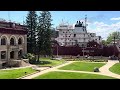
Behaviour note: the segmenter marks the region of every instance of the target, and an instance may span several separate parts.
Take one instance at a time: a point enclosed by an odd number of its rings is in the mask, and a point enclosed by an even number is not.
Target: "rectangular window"
[[[85,42],[85,37],[84,40]]]
[[[76,34],[74,34],[74,37],[76,37]]]
[[[6,57],[6,51],[1,51],[1,59],[5,59]]]

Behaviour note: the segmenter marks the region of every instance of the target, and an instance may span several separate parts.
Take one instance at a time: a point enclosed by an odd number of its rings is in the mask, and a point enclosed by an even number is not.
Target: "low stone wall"
[[[0,69],[2,69],[2,63],[0,63]]]
[[[20,62],[22,61],[19,60],[11,60],[7,62],[7,66],[12,67],[19,67],[20,66]]]

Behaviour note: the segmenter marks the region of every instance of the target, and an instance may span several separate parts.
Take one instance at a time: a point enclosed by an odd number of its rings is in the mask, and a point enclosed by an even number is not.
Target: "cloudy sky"
[[[85,16],[86,15],[87,15],[87,19],[88,27],[87,26],[88,32],[93,32],[97,34],[95,35],[99,35],[102,36],[103,39],[106,39],[110,32],[111,33],[115,31],[120,31],[120,11],[51,11],[52,19],[53,19],[52,23],[54,24],[53,27],[55,27],[61,23],[63,18],[63,20],[64,22],[68,22],[70,24],[75,24],[77,20],[84,20]],[[0,18],[2,18],[6,20],[9,20],[21,23],[22,23],[24,19],[25,21],[28,12],[26,11],[0,11]],[[39,11],[38,14],[39,16]]]

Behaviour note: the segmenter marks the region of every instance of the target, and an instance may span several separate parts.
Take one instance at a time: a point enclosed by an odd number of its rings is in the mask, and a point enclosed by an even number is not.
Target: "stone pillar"
[[[23,48],[24,46],[23,54],[27,54],[27,35],[23,36],[26,38],[24,38],[24,42],[23,45],[24,43]]]
[[[14,51],[14,59],[17,60],[18,58],[18,51]]]
[[[10,50],[8,49],[6,53],[6,57],[7,56],[6,58],[8,62],[10,59]]]
[[[0,62],[1,60],[1,50],[0,52]]]

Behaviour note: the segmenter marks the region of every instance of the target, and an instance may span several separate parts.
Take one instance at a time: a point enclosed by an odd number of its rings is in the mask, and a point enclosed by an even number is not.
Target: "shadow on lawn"
[[[36,65],[40,65],[51,64],[53,62],[47,61],[40,61],[35,63]]]

